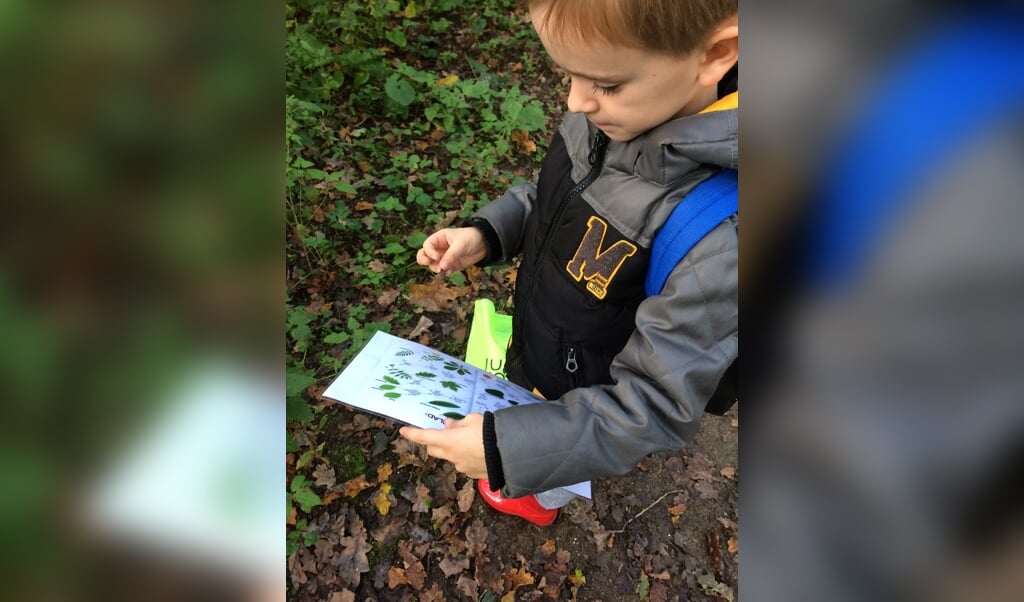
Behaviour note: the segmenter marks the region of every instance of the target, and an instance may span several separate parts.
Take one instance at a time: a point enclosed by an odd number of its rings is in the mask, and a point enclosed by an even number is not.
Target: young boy
[[[548,401],[450,421],[442,431],[402,427],[401,434],[478,481],[478,490],[492,507],[545,526],[573,496],[557,488],[586,480],[629,472],[651,451],[682,448],[697,430],[705,405],[738,352],[736,215],[705,236],[674,269],[660,294],[647,298],[643,289],[652,240],[675,206],[699,183],[723,168],[737,169],[737,105],[738,18],[736,0],[530,0],[530,19],[551,58],[571,77],[567,116],[552,140],[536,184],[517,186],[478,212],[465,227],[440,230],[429,237],[417,254],[418,263],[447,274],[474,264],[500,263],[522,253],[514,297],[513,334],[506,365],[510,380],[542,394]]]

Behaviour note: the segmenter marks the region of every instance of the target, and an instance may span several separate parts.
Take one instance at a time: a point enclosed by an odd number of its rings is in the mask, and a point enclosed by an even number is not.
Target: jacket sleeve
[[[610,368],[613,384],[574,389],[558,400],[504,409],[494,413],[496,438],[506,483],[502,495],[517,497],[587,480],[630,472],[642,458],[655,451],[681,448],[695,435],[706,403],[738,351],[737,269],[736,216],[712,231],[674,268],[661,294],[645,299],[636,313],[637,327],[624,349],[615,357]]]
[[[507,263],[521,251],[522,237],[526,221],[532,209],[536,194],[536,187],[534,183],[515,185],[504,194],[479,210],[473,217],[484,220],[490,224],[500,241],[500,256],[492,258],[494,263]],[[489,250],[489,259],[493,254],[493,250]]]

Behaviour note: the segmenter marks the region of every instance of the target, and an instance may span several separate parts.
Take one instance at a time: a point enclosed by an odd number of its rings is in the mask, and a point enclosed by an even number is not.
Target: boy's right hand
[[[444,272],[445,276],[475,264],[485,258],[487,254],[487,247],[482,233],[476,227],[461,227],[444,229],[436,232],[426,239],[417,254],[417,263],[426,267],[435,273]]]

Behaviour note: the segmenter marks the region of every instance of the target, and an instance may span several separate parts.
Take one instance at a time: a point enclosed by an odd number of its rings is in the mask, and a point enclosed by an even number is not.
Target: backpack
[[[678,204],[666,222],[657,233],[651,247],[651,257],[645,282],[646,296],[652,296],[660,293],[670,273],[694,245],[722,222],[738,211],[738,174],[736,170],[727,169],[719,172],[697,185],[686,197],[685,201]],[[726,371],[705,408],[705,412],[720,415],[724,414],[738,399],[738,356]]]

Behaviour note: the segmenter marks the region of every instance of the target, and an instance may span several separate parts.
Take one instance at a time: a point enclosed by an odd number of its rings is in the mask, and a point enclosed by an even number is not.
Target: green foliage
[[[467,217],[510,186],[531,179],[541,162],[551,108],[536,100],[530,90],[542,49],[517,0],[370,0],[352,1],[286,0],[285,168],[284,195],[287,290],[285,316],[288,365],[286,386],[287,448],[295,461],[296,476],[289,482],[288,501],[300,511],[286,538],[289,552],[315,543],[317,534],[302,515],[323,504],[306,473],[322,452],[306,443],[330,416],[306,391],[336,376],[377,331],[408,333],[423,312],[407,300],[407,285],[433,277],[416,263],[416,251],[432,231]],[[344,447],[325,453],[341,481],[365,473],[367,460],[362,449]],[[397,396],[395,385],[414,376],[397,371],[378,387]],[[465,275],[456,272],[450,279],[455,286],[467,285]],[[435,341],[444,350],[449,341]]]
[[[290,500],[295,504],[305,513],[309,513],[313,507],[322,505],[322,501],[318,495],[312,491],[312,482],[305,476],[300,474],[295,476],[292,481],[290,487]]]
[[[339,480],[343,482],[364,474],[366,473],[367,460],[364,450],[357,446],[346,446],[328,453],[328,457],[335,470]]]

